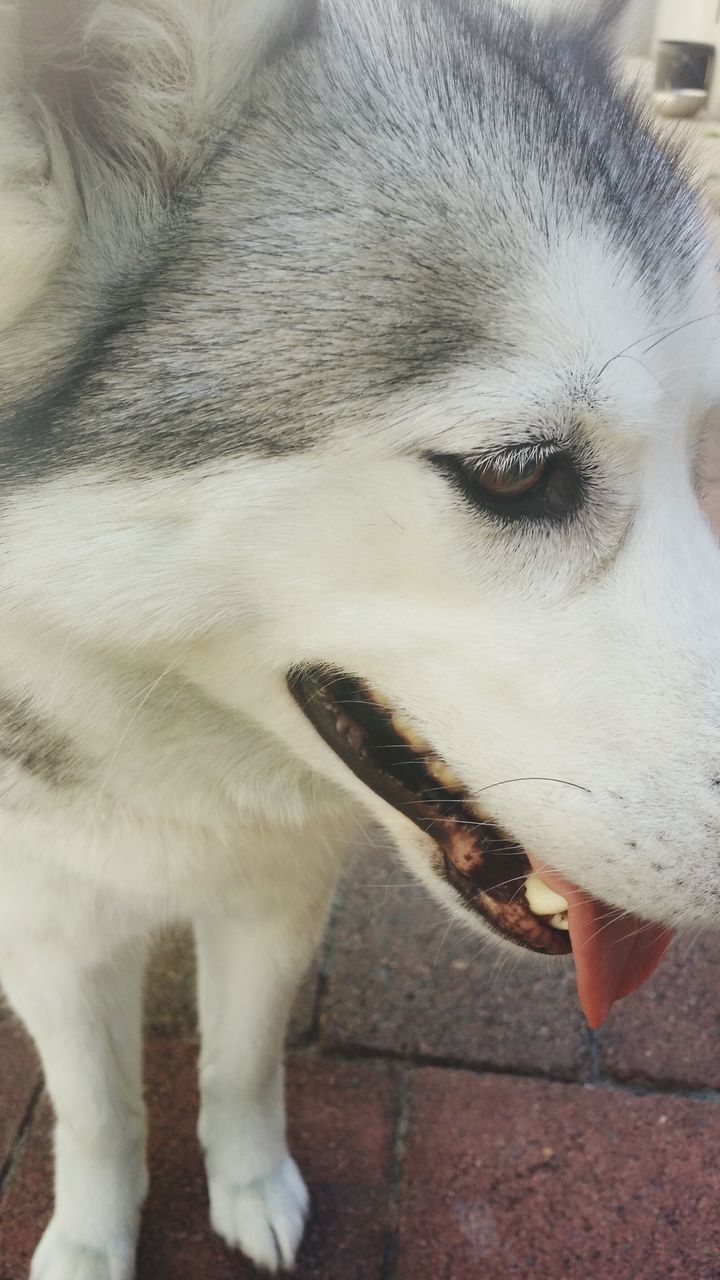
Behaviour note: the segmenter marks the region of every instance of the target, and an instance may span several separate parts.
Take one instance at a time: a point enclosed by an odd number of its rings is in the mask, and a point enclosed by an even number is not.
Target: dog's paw
[[[133,1280],[135,1247],[134,1240],[114,1242],[104,1249],[95,1249],[69,1239],[51,1221],[36,1251],[31,1265],[30,1280]]]
[[[227,1179],[211,1176],[209,1182],[211,1224],[214,1229],[230,1246],[239,1248],[258,1266],[273,1271],[292,1268],[302,1236],[309,1205],[309,1195],[295,1162],[288,1155],[274,1173],[245,1185],[235,1185]]]

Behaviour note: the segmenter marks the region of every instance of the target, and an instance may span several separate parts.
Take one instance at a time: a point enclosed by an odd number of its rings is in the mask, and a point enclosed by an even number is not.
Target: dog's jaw
[[[288,681],[290,692],[322,738],[362,782],[406,817],[435,842],[437,853],[435,870],[461,898],[464,905],[481,915],[493,931],[525,948],[548,955],[566,955],[570,950],[569,937],[529,910],[524,886],[531,867],[524,849],[496,823],[478,811],[435,753],[403,724],[401,729],[396,718],[368,686],[346,675],[319,667],[291,671]]]

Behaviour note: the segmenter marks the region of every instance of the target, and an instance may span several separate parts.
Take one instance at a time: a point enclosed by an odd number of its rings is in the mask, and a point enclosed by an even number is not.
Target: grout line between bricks
[[[8,1156],[0,1170],[0,1198],[4,1194],[10,1184],[26,1143],[41,1098],[44,1090],[44,1084],[41,1080],[35,1088],[25,1112]]]
[[[399,1245],[398,1237],[400,1216],[402,1185],[405,1165],[406,1141],[409,1119],[409,1096],[408,1073],[404,1070],[399,1077],[388,1205],[389,1231],[388,1241],[384,1251],[380,1271],[379,1280],[395,1280]]]
[[[334,960],[339,919],[348,889],[350,869],[349,865],[341,880],[333,901],[328,922],[319,951],[320,963],[309,1028],[299,1041],[299,1047],[308,1047],[319,1043],[322,1010]]]
[[[584,1079],[519,1069],[509,1065],[502,1068],[492,1064],[475,1064],[449,1057],[436,1057],[390,1050],[382,1051],[359,1045],[331,1047],[312,1045],[292,1051],[300,1056],[354,1063],[364,1062],[377,1066],[394,1066],[423,1069],[428,1068],[456,1071],[479,1077],[500,1076],[571,1086],[577,1088],[595,1088],[636,1096],[650,1096],[686,1099],[720,1104],[720,1090],[710,1088],[689,1086],[675,1082],[633,1082],[614,1079],[599,1073],[596,1078]]]
[[[390,1049],[378,1049],[361,1044],[349,1043],[342,1045],[315,1044],[300,1048],[303,1053],[331,1060],[344,1060],[350,1062],[367,1062],[371,1064],[418,1068],[435,1068],[462,1071],[477,1075],[504,1075],[527,1079],[538,1079],[553,1083],[584,1085],[595,1083],[591,1079],[578,1076],[565,1076],[516,1068],[511,1064],[501,1067],[491,1063],[468,1063],[465,1059],[439,1055],[435,1056]]]
[[[700,1101],[716,1104],[720,1103],[720,1090],[682,1085],[671,1082],[658,1082],[636,1083],[614,1079],[601,1074],[596,1081],[591,1082],[592,1086],[610,1091],[639,1097],[648,1096]]]

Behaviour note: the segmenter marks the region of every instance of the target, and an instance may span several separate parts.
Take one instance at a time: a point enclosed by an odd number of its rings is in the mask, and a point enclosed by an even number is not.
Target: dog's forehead
[[[340,0],[325,0],[317,44],[303,51],[279,88],[294,100],[295,142],[301,149],[333,134],[338,144],[334,164],[341,170],[352,208],[358,209],[357,194],[364,196],[366,213],[385,195],[384,215],[391,218],[394,200],[406,193],[407,241],[426,224],[447,223],[447,238],[439,237],[435,246],[439,259],[455,256],[461,244],[463,216],[471,226],[478,250],[485,239],[521,223],[549,240],[569,218],[606,226],[623,246],[640,257],[645,274],[683,271],[693,257],[695,245],[692,199],[681,168],[663,147],[600,51],[593,57],[591,36],[584,48],[577,28],[536,26],[524,4],[517,13],[503,3],[474,4],[456,0],[362,0],[351,6]],[[508,267],[513,263],[511,235],[502,242]]]
[[[687,435],[712,393],[712,370],[716,365],[720,330],[709,273],[698,272],[696,286],[669,296],[653,290],[607,235],[570,229],[551,249],[545,244],[528,262],[527,271],[508,288],[492,331],[478,339],[470,325],[457,362],[426,368],[425,375],[394,386],[370,422],[370,438],[404,449],[465,453],[535,440],[561,441],[582,435],[604,449]],[[468,289],[467,306],[482,309],[483,302]]]
[[[364,1],[353,8],[329,0],[319,40],[291,58],[279,78],[260,88],[250,132],[226,164],[227,190],[233,193],[232,166],[250,167],[259,180],[242,209],[227,208],[234,230],[262,231],[263,257],[241,277],[245,295],[254,298],[253,324],[268,299],[266,269],[270,259],[282,306],[283,330],[304,338],[285,347],[275,371],[275,389],[292,385],[301,418],[306,391],[323,429],[381,414],[390,401],[403,405],[467,371],[490,393],[486,375],[499,366],[535,361],[540,382],[556,374],[574,387],[590,385],[607,362],[614,361],[615,384],[637,383],[638,368],[620,370],[616,357],[651,334],[692,318],[702,224],[685,177],[604,71],[584,68],[571,41],[535,32],[524,19],[495,6]],[[269,154],[278,117],[290,122],[284,150],[273,149],[273,168],[258,166],[257,147]]]
[[[83,459],[180,468],[246,452],[286,453],[375,425],[437,448],[438,431],[455,432],[451,403],[464,429],[493,415],[500,427],[595,393],[602,373],[605,396],[624,396],[626,420],[647,416],[663,367],[640,341],[712,309],[698,294],[701,222],[685,176],[628,105],[600,64],[584,64],[574,42],[542,33],[525,17],[497,5],[469,6],[461,0],[322,0],[318,25],[267,65],[241,120],[209,167],[138,296],[109,315],[59,382],[7,414],[0,441],[5,466],[43,473]],[[669,345],[677,370],[694,358]]]

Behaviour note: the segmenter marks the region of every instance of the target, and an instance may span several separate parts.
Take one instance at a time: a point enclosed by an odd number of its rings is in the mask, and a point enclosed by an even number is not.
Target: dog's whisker
[[[391,881],[384,883],[360,882],[358,886],[364,889],[403,890],[419,890],[426,894],[427,891],[424,885],[419,881],[402,883]]]
[[[534,776],[520,776],[516,778],[504,779],[494,783],[488,784],[478,789],[475,794],[479,794],[492,789],[499,787],[521,782],[549,782],[583,791],[589,794],[592,794],[591,790],[586,786],[567,780],[549,776],[544,776],[540,775]]]
[[[644,350],[643,354],[647,354],[654,349],[677,334],[697,324],[716,318],[720,315],[719,311],[715,310],[702,316],[693,319],[679,324],[671,328],[669,332],[665,333]]]
[[[616,358],[631,362],[643,370],[646,374],[659,388],[666,396],[678,406],[680,403],[679,398],[669,391],[662,381],[654,371],[650,369],[637,357],[627,354],[622,354]]]
[[[642,935],[642,934],[655,927],[654,922],[647,922],[637,926],[637,927],[618,938],[613,939],[613,942],[617,945],[632,938],[636,938]],[[624,913],[628,914],[632,913]]]
[[[452,917],[447,921],[447,926],[444,931],[432,963],[432,967],[436,966],[439,960],[442,949],[449,935],[454,924],[456,923]]]
[[[645,350],[643,354],[647,353],[682,330],[718,317],[720,313],[717,309],[675,326],[666,326],[662,329],[651,332],[632,342],[609,359],[600,369],[597,375],[600,379],[612,363],[629,352],[651,339],[656,338]]]
[[[630,918],[632,913],[625,909],[615,909],[600,918],[605,922],[588,937],[587,941],[592,941],[609,928],[624,918]]]

